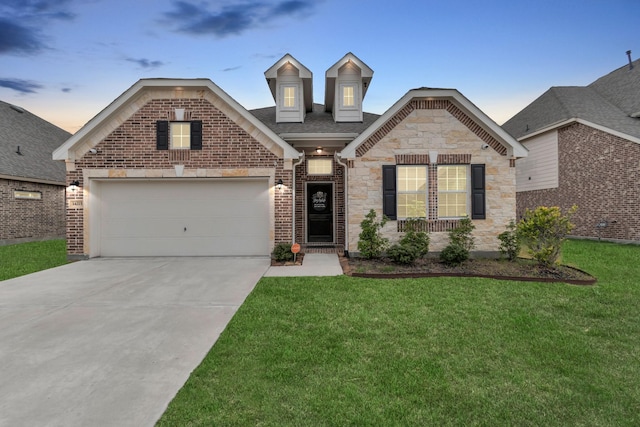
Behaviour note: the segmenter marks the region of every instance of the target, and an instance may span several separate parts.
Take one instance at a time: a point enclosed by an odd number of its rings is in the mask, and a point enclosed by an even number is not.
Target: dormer
[[[325,96],[325,107],[326,111],[331,111],[335,122],[363,122],[363,111],[362,106],[363,100],[373,75],[373,70],[351,53],[348,53],[330,68],[326,71]]]
[[[312,74],[310,70],[305,67],[288,53],[277,62],[264,73],[271,92],[276,104],[276,122],[280,123],[285,122],[304,122],[306,112],[312,111],[313,104],[312,89]]]

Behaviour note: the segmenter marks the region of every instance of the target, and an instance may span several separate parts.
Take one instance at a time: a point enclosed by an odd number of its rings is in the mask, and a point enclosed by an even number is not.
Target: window
[[[446,166],[438,166],[437,171],[438,207],[438,218],[458,218],[468,215],[468,166],[464,165],[448,165]]]
[[[342,103],[344,107],[355,107],[355,87],[352,85],[345,85],[343,86],[342,87]]]
[[[324,158],[318,159],[309,159],[307,162],[307,173],[310,175],[333,175],[333,163],[332,159]]]
[[[286,108],[295,108],[296,106],[296,87],[294,86],[285,86],[283,89],[283,107]]]
[[[14,198],[17,199],[42,200],[42,193],[37,191],[28,191],[14,190]]]
[[[191,145],[191,122],[170,122],[170,149],[189,149]]]
[[[427,214],[426,210],[427,204],[427,166],[398,166],[397,171],[397,216],[400,218],[426,218]]]

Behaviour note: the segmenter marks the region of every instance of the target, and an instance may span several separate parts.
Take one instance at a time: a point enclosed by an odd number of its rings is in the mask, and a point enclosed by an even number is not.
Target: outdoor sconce
[[[80,183],[78,180],[75,180],[71,182],[69,188],[72,191],[74,191],[79,187]]]
[[[278,190],[282,190],[283,185],[283,181],[282,179],[278,179],[277,184],[276,182],[276,187]]]

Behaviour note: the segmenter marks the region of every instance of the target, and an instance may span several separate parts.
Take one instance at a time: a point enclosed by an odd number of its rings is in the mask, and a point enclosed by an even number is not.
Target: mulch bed
[[[458,266],[450,267],[442,263],[436,258],[425,258],[416,261],[414,265],[401,265],[393,263],[390,259],[368,260],[360,258],[349,258],[341,257],[341,263],[344,273],[356,277],[381,278],[407,278],[451,276],[456,277],[478,277],[505,280],[549,282],[560,282],[579,285],[592,285],[596,283],[596,278],[583,271],[573,267],[563,265],[559,265],[553,268],[542,268],[533,261],[526,259],[519,259],[514,262],[492,259],[470,259]]]
[[[302,265],[304,256],[304,253],[298,253],[296,256],[295,262],[293,261],[276,261],[276,260],[272,258],[271,261],[271,266],[296,266]]]

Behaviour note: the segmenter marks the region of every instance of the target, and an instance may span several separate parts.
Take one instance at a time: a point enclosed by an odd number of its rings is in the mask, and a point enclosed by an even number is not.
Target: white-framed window
[[[170,122],[170,149],[189,149],[191,145],[191,122]]]
[[[428,175],[427,166],[421,165],[417,166],[397,166],[397,214],[398,218],[427,218],[427,201]]]
[[[43,199],[42,198],[42,193],[38,191],[30,191],[18,190],[14,190],[14,198],[17,199],[39,200]]]
[[[333,175],[333,163],[332,159],[328,158],[319,158],[315,159],[307,159],[307,173],[310,175]]]
[[[468,215],[469,211],[468,207],[469,201],[469,167],[466,165],[443,165],[437,167],[438,211],[438,218],[460,218]]]
[[[341,94],[342,106],[347,108],[352,107],[350,108],[356,107],[356,90],[355,85],[349,84],[345,84],[341,86]]]
[[[297,107],[297,86],[283,86],[282,99],[282,104],[283,108],[294,109]]]

